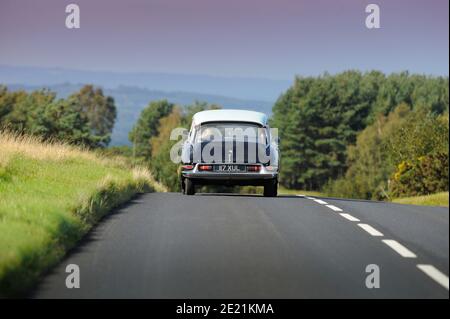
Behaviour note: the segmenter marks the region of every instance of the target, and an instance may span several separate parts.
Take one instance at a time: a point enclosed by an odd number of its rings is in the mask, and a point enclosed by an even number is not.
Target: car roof
[[[194,126],[209,122],[246,122],[258,124],[263,126],[267,126],[267,121],[268,119],[266,114],[259,112],[246,110],[224,109],[217,110],[212,110],[202,111],[194,114],[192,122]]]

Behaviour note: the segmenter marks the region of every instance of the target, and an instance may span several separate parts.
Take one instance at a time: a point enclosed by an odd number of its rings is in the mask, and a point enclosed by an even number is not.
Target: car
[[[280,167],[279,142],[277,130],[269,127],[267,115],[260,112],[244,110],[221,109],[202,111],[193,115],[191,128],[188,135],[182,146],[181,155],[180,180],[182,192],[187,195],[194,195],[198,185],[223,185],[230,186],[241,185],[264,186],[264,197],[277,197],[279,171]]]

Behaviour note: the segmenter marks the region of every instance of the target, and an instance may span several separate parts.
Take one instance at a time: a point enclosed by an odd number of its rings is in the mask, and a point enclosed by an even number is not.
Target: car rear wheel
[[[185,191],[185,182],[183,177],[182,179],[181,177],[180,182],[181,193],[183,194],[187,193]]]
[[[187,178],[185,180],[185,194],[188,195],[194,195],[195,193],[195,185],[193,181]]]
[[[268,181],[264,187],[264,196],[267,197],[277,197],[278,183],[277,179],[273,179],[275,180]]]

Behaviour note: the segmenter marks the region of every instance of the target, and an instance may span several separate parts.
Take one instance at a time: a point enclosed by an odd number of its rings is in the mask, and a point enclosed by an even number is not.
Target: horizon
[[[422,72],[414,72],[407,69],[389,72],[384,71],[376,68],[364,70],[353,68],[332,72],[326,70],[313,74],[302,74],[296,73],[290,78],[273,78],[261,76],[239,75],[223,75],[204,73],[193,73],[153,71],[154,70],[142,71],[131,71],[107,69],[94,69],[74,68],[62,66],[51,66],[25,65],[4,64],[0,63],[0,67],[32,69],[41,69],[79,72],[100,73],[110,73],[120,75],[132,75],[130,74],[143,75],[149,74],[156,75],[190,76],[197,76],[228,79],[246,79],[250,80],[252,79],[274,81],[292,81],[297,77],[315,77],[322,76],[327,74],[334,75],[349,71],[355,71],[363,73],[378,72],[384,73],[386,75],[397,74],[406,72],[412,74],[420,75],[430,77],[449,77],[449,72],[442,74]],[[71,84],[83,84],[81,83],[65,82]],[[23,83],[13,83],[16,84],[25,84]]]

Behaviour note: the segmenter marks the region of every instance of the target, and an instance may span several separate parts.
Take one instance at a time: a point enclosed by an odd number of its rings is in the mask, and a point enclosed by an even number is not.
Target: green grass
[[[444,206],[449,207],[449,192],[443,192],[431,195],[430,195],[402,198],[394,199],[393,201],[394,203],[407,204],[415,205],[432,206]]]
[[[74,149],[64,145],[45,145],[30,139],[22,140],[9,136],[3,137],[0,132],[0,144],[2,148],[0,155],[0,297],[21,296],[35,283],[41,274],[61,259],[68,250],[108,211],[133,197],[136,193],[149,191],[158,186],[146,171],[131,168],[122,160],[109,160],[85,151]]]

